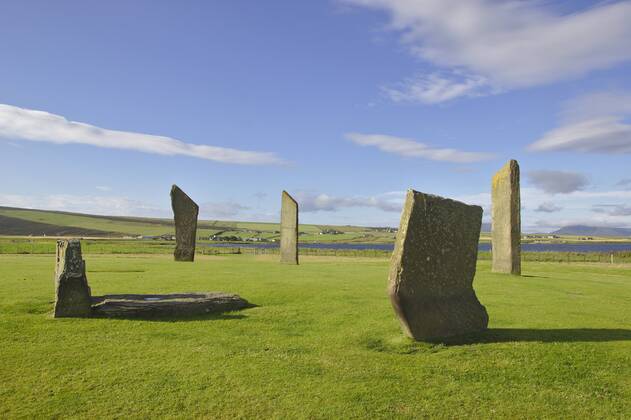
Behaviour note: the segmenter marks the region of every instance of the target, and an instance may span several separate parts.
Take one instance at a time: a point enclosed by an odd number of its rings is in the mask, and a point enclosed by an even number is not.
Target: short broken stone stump
[[[128,294],[96,296],[92,298],[92,315],[99,317],[136,317],[140,318],[159,317],[184,317],[233,311],[253,307],[248,301],[235,294],[215,292],[210,293],[162,294]]]

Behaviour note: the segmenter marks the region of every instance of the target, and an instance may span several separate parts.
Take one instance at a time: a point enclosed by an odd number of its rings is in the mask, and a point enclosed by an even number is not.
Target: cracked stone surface
[[[177,261],[194,261],[197,224],[199,208],[195,202],[177,186],[173,185],[171,191],[171,202],[174,215],[176,246],[174,253],[174,259]]]
[[[280,249],[280,259],[281,263],[290,264],[299,264],[298,253],[298,203],[285,191],[283,191],[281,201],[281,222],[280,230],[281,234]]]
[[[81,245],[79,240],[62,240],[57,241],[55,274],[55,294],[54,317],[76,317],[89,316],[91,312],[91,292],[87,280],[85,269],[85,263],[82,258]]]
[[[197,293],[165,294],[128,294],[99,296],[93,298],[93,315],[105,317],[137,317],[141,318],[148,317],[190,316],[234,311],[254,306],[238,295],[220,292],[199,292]]]
[[[495,174],[492,181],[492,272],[521,275],[521,230],[520,207],[520,170],[516,160],[511,160]]]
[[[479,302],[473,288],[483,208],[437,196],[408,190],[390,266],[388,290],[391,302],[405,334],[417,340],[435,340],[483,330],[487,328],[488,316],[485,307]]]

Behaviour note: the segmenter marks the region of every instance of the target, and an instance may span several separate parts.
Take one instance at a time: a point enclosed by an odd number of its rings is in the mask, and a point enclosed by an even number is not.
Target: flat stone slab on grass
[[[137,317],[190,316],[225,312],[238,310],[254,306],[238,295],[218,292],[210,292],[206,293],[164,294],[127,294],[98,296],[92,298],[92,316],[113,317]]]

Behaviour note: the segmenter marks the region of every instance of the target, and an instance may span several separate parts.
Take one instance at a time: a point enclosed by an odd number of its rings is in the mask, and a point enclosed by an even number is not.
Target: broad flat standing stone
[[[199,208],[195,202],[177,186],[173,185],[171,191],[171,203],[174,214],[174,218],[176,241],[176,247],[174,253],[174,257],[175,261],[194,261],[196,238],[197,223]]]
[[[482,208],[408,189],[390,266],[388,290],[391,302],[405,333],[416,340],[428,340],[444,338],[487,329],[488,317],[485,307],[478,301],[472,285],[475,274],[482,215]]]
[[[492,272],[521,275],[521,251],[520,247],[521,233],[520,206],[520,172],[518,162],[511,159],[507,164],[494,175],[492,182]]]
[[[85,271],[85,263],[82,257],[80,240],[57,240],[56,256],[55,281],[56,297],[54,311],[54,317],[83,317],[91,315],[91,294]]]
[[[280,254],[280,262],[290,264],[298,264],[298,204],[285,190],[282,193],[280,233],[281,231]]]

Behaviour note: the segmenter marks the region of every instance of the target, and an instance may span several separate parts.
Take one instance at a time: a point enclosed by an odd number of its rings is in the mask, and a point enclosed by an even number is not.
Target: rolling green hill
[[[67,212],[0,207],[0,235],[32,236],[76,236],[99,237],[129,237],[171,235],[175,232],[172,219],[91,215]],[[339,226],[300,224],[301,241],[306,242],[393,242],[395,233],[386,229],[354,226]],[[279,238],[279,224],[275,223],[205,220],[199,220],[198,225],[198,237],[205,238],[215,235],[226,237],[233,236],[243,239],[260,238],[271,241]]]

